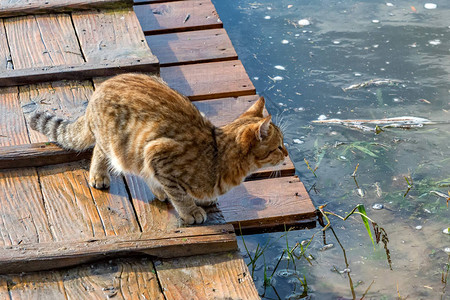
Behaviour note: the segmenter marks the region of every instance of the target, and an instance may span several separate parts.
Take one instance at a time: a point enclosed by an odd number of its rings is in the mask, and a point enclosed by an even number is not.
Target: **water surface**
[[[442,231],[450,226],[450,212],[445,198],[433,192],[447,194],[450,189],[450,39],[450,1],[433,1],[438,7],[432,10],[423,8],[426,1],[386,1],[276,0],[214,0],[214,4],[243,63],[258,92],[268,99],[269,111],[284,130],[286,143],[299,175],[316,206],[327,204],[326,209],[343,216],[359,203],[364,204],[368,215],[387,231],[393,271],[389,268],[382,242],[374,247],[359,216],[352,216],[345,222],[330,216],[332,226],[346,252],[348,268],[342,250],[331,231],[326,230],[326,241],[334,246],[322,252],[324,244],[320,228],[289,232],[286,239],[283,233],[245,236],[245,244],[253,256],[258,244],[270,243],[256,264],[255,283],[265,299],[360,299],[372,283],[365,299],[398,299],[399,295],[411,299],[450,299],[450,290],[442,281],[449,255],[450,236]],[[335,124],[319,124],[312,122],[319,119],[380,119],[403,116],[426,118],[437,124],[408,128],[385,128],[377,133]],[[264,293],[264,268],[269,278],[285,248],[310,238],[315,235],[306,253],[311,263],[304,258],[295,261],[295,267],[291,260],[282,259]],[[388,83],[344,90],[352,85],[388,78]],[[307,19],[311,25],[298,26],[300,19]],[[303,159],[308,160],[317,177],[307,167]],[[307,294],[299,279],[307,281]],[[372,209],[374,204],[383,205],[383,210]],[[351,175],[359,162],[355,181]],[[241,242],[241,251],[246,252]]]

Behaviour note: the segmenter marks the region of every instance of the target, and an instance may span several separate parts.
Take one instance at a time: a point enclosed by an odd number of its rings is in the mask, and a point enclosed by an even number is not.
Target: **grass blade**
[[[365,226],[369,236],[372,242],[374,247],[375,247],[375,244],[372,235],[369,223],[367,217],[365,217],[366,213],[366,212],[365,208],[363,204],[359,204],[358,207],[358,211],[362,214],[361,217],[363,222]]]

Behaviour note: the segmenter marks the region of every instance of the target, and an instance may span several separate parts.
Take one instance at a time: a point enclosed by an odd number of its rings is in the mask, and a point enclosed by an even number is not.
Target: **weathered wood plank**
[[[160,68],[161,77],[174,89],[187,96],[191,101],[229,97],[235,97],[255,94],[255,89],[244,68],[241,62],[237,60],[235,61],[229,61],[167,67]]]
[[[0,146],[11,146],[29,143],[29,136],[28,138],[26,127],[23,116],[22,109],[19,102],[18,95],[18,87],[12,87],[10,88],[0,88]]]
[[[91,262],[96,260],[135,254],[145,254],[162,258],[184,257],[192,255],[205,254],[236,250],[237,244],[233,226],[229,225],[180,228],[167,232],[154,232],[130,234],[104,238],[97,238],[85,241],[67,242],[68,241],[10,246],[0,248],[0,274],[6,274],[46,270],[71,266]]]
[[[126,65],[127,60],[153,61],[156,65],[158,61],[149,48],[147,44],[139,22],[132,8],[83,12],[72,13],[73,23],[77,32],[84,57],[88,63],[105,63],[119,65]],[[157,72],[157,68],[145,71],[144,69],[140,72]]]
[[[48,242],[52,240],[52,236],[48,224],[48,220],[41,194],[37,175],[35,169],[24,168],[26,169],[1,170],[0,175],[0,205],[0,245],[15,245],[23,243],[29,243]]]
[[[306,222],[315,222],[315,208],[304,186],[296,176],[293,176],[245,182],[219,198],[218,205],[207,209],[208,217],[208,224],[223,223],[223,220],[234,225],[237,231],[240,227],[244,233],[257,229],[261,231],[265,229],[280,229],[279,227],[300,225]]]
[[[36,68],[44,66],[54,66],[68,64],[80,64],[85,62],[81,54],[70,16],[65,14],[59,14],[57,15],[35,16],[20,17],[5,19],[4,21],[12,58],[15,70],[27,68]]]
[[[216,29],[159,35],[147,36],[146,39],[153,52],[159,60],[161,66],[169,66],[185,64],[211,62],[237,59],[237,55],[229,38],[225,30],[223,29]]]
[[[88,162],[83,162],[72,163],[38,168],[42,192],[46,206],[49,222],[56,241],[78,240],[108,235],[115,235],[139,231],[139,226],[121,178],[113,177],[109,191],[92,190],[88,183]]]
[[[138,5],[134,6],[134,9],[143,29],[144,33],[148,35],[186,31],[220,28],[223,26],[214,6],[210,0],[195,0],[191,1],[180,1],[154,4]]]
[[[19,244],[23,242],[28,243],[43,241],[51,241],[52,237],[48,225],[48,221],[40,189],[36,170],[27,168],[18,170],[2,170],[0,173],[0,202],[0,245],[6,245]],[[10,146],[29,142],[25,122],[19,102],[18,93],[18,88],[10,88],[6,89],[0,89],[0,146]]]
[[[3,19],[0,19],[0,70],[5,70],[12,69],[12,62],[10,53],[7,39]]]
[[[16,1],[6,0],[0,0],[0,16],[1,18],[34,14],[47,14],[54,13],[71,12],[79,10],[105,9],[106,8],[120,8],[126,6],[131,6],[134,2],[131,0],[20,0]]]
[[[164,300],[164,296],[160,290],[152,261],[146,258],[130,258],[128,259],[115,259],[108,262],[103,262],[92,264],[70,269],[66,271],[59,271],[64,274],[63,281],[67,298],[70,299],[96,299],[100,300],[105,299],[144,299]]]
[[[62,278],[63,274],[55,272],[36,272],[36,273],[7,276],[9,294],[12,300],[26,300],[30,299],[57,300],[67,300],[64,289]]]
[[[189,257],[185,258],[162,260],[154,264],[166,299],[260,299],[248,269],[241,256],[235,252],[230,252],[225,254],[215,254]]]
[[[43,166],[76,161],[84,159],[91,159],[92,151],[81,152],[65,150],[53,143],[34,143],[32,144],[23,144],[18,146],[0,147],[0,169],[12,168],[33,167]],[[17,119],[13,119],[14,121],[8,124],[14,125]]]
[[[0,276],[0,299],[8,300],[12,300],[8,291],[7,277]]]
[[[70,65],[56,66],[51,66],[12,70],[3,71],[0,75],[0,87],[6,87],[30,84],[60,80],[81,80],[90,79],[94,77],[118,75],[117,74],[133,72],[152,73],[157,73],[160,67],[153,57],[142,57],[144,58],[130,60],[126,59],[112,63],[86,63]]]

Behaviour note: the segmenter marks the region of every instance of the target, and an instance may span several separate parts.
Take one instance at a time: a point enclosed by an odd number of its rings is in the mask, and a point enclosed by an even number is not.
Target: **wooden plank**
[[[48,221],[40,189],[36,170],[27,168],[18,170],[2,170],[0,173],[0,202],[0,245],[7,245],[45,241],[51,241],[52,237],[48,225]],[[9,88],[0,90],[0,146],[11,146],[29,142],[25,122],[20,105],[17,88]]]
[[[217,29],[158,35],[147,36],[146,39],[153,52],[159,60],[161,66],[170,66],[182,64],[186,64],[210,62],[228,60],[237,60],[237,55],[231,42],[225,30],[223,28]]]
[[[154,264],[166,299],[260,299],[248,269],[241,256],[235,252],[228,252],[230,253],[205,255],[176,259],[162,260]]]
[[[46,270],[67,267],[92,262],[96,260],[122,256],[129,256],[135,254],[145,254],[162,258],[184,257],[192,255],[205,254],[230,251],[238,248],[233,226],[229,225],[220,225],[218,226],[181,228],[167,232],[151,232],[130,234],[104,238],[98,238],[82,241],[68,242],[68,241],[19,245],[0,248],[0,274],[6,274]]]
[[[0,169],[12,168],[33,167],[64,163],[86,159],[91,159],[92,151],[81,152],[75,151],[68,151],[60,147],[53,143],[34,143],[32,144],[23,144],[18,146],[0,147]],[[14,121],[5,124],[15,125],[17,119],[12,118]]]
[[[18,0],[11,2],[11,0],[0,0],[0,17],[2,18],[15,16],[56,13],[67,12],[71,12],[79,10],[86,10],[110,8],[118,8],[126,6],[131,6],[134,2],[131,0]]]
[[[63,278],[63,274],[55,272],[36,272],[36,273],[7,276],[9,294],[12,300],[40,299],[53,300],[66,300],[62,278]]]
[[[119,65],[126,65],[126,60],[133,60],[150,61],[153,59],[155,65],[158,61],[149,48],[147,44],[139,22],[132,8],[120,9],[83,12],[77,12],[72,14],[73,21],[85,59],[89,63],[105,63]],[[155,69],[147,71],[157,71],[156,67]],[[147,72],[143,70],[140,72]]]
[[[0,245],[15,245],[23,243],[29,243],[48,242],[52,240],[52,236],[48,224],[48,220],[41,194],[37,175],[35,169],[22,169],[2,170],[0,173],[0,203]]]
[[[5,277],[0,276],[0,299],[11,300],[12,300],[9,293],[8,289],[7,278]]]
[[[235,61],[229,61],[168,67],[161,68],[160,73],[162,78],[173,88],[186,96],[192,101],[228,97],[235,97],[255,94],[255,89],[244,68],[241,62],[237,60]]]
[[[44,66],[54,66],[68,64],[79,64],[84,63],[75,32],[72,25],[70,15],[62,14],[57,15],[35,16],[20,17],[5,19],[4,21],[12,58],[15,70],[27,68],[36,68]]]
[[[0,70],[5,70],[12,69],[12,62],[10,53],[7,39],[3,19],[0,19]]]
[[[223,223],[223,220],[234,225],[237,231],[241,228],[243,232],[248,232],[256,229],[260,232],[265,229],[279,229],[285,225],[289,228],[291,226],[301,225],[306,222],[310,222],[315,223],[315,208],[304,186],[300,181],[298,177],[293,176],[245,182],[219,198],[217,206],[207,208],[208,218],[207,224]]]
[[[129,258],[127,259],[116,259],[105,262],[92,264],[70,269],[66,271],[59,271],[64,274],[63,281],[67,299],[146,299],[164,300],[164,296],[160,290],[155,270],[154,270],[152,261],[146,258]]]
[[[90,79],[94,77],[118,75],[117,74],[133,72],[152,73],[157,73],[159,69],[159,65],[154,57],[145,57],[138,59],[124,59],[111,63],[86,63],[70,65],[38,67],[23,69],[3,71],[0,75],[0,87],[6,87],[30,84],[60,80],[79,80]]]
[[[178,32],[218,28],[222,28],[223,25],[213,5],[210,0],[194,0],[190,1],[186,1],[170,2],[157,4],[135,5],[134,9],[144,32],[147,35]]]
[[[93,190],[88,183],[88,162],[79,162],[38,168],[42,191],[52,232],[56,241],[79,240],[88,238],[122,234],[126,233],[139,232],[139,227],[131,204],[121,178],[113,177],[109,191]]]

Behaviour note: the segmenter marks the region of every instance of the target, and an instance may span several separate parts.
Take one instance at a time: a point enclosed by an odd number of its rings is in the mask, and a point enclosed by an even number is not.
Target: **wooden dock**
[[[258,99],[255,89],[235,51],[210,0],[163,1],[93,0],[0,0],[0,287],[0,299],[183,299],[257,299],[258,295],[246,265],[237,250],[236,234],[280,230],[286,227],[315,226],[315,209],[289,158],[278,168],[265,168],[254,173],[241,185],[219,199],[219,204],[208,209],[208,222],[199,226],[183,227],[170,204],[156,201],[145,183],[137,176],[113,177],[109,191],[92,190],[87,182],[90,153],[66,152],[48,141],[46,137],[30,129],[23,115],[38,107],[73,119],[82,114],[93,91],[107,76],[127,72],[158,73],[173,88],[188,96],[211,121],[219,126],[236,118]],[[280,177],[272,178],[274,170],[279,170]]]

